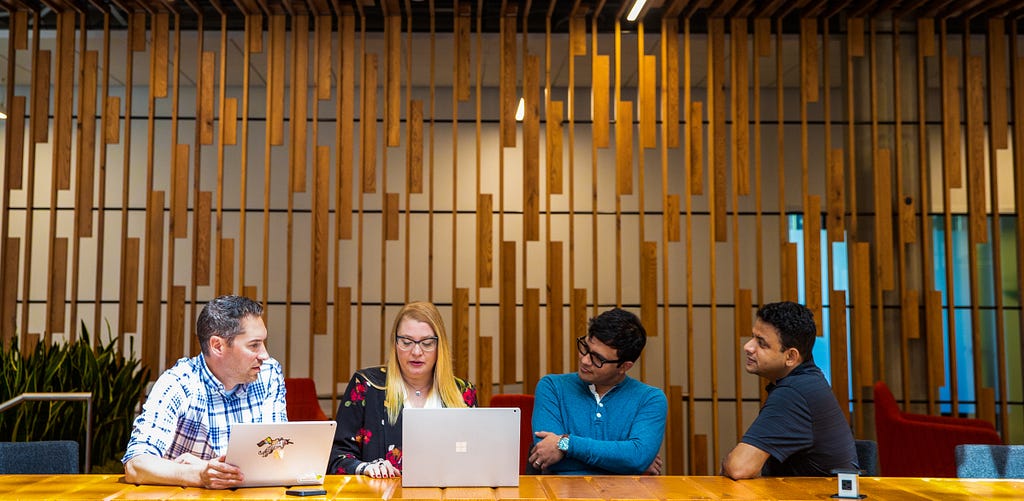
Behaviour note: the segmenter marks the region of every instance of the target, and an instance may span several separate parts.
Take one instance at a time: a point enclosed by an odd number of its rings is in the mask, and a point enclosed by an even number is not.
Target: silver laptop
[[[452,408],[436,409],[404,408],[403,413],[403,464],[402,487],[502,487],[519,485],[520,408]]]
[[[239,467],[246,478],[241,487],[268,486],[322,485],[334,437],[336,421],[304,421],[300,422],[255,423],[237,423],[231,425],[230,436],[226,461]]]

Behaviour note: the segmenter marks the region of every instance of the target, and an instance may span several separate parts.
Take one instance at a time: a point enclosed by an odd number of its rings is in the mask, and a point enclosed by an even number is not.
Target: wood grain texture
[[[900,224],[902,228],[902,233],[904,237],[904,244],[917,243],[917,229],[916,208],[913,197],[906,195],[900,200],[899,209]]]
[[[665,46],[665,55],[663,63],[662,107],[663,111],[663,124],[666,144],[666,148],[676,148],[680,147],[679,134],[680,109],[679,90],[680,86],[679,77],[679,43],[678,19],[664,19],[663,24],[663,42]]]
[[[18,273],[20,266],[20,238],[14,237],[6,237],[4,243],[3,284],[0,288],[0,328],[2,328],[2,336],[5,349],[10,346],[10,341],[16,332],[18,289]]]
[[[143,330],[141,331],[142,341],[143,360],[153,371],[150,376],[155,378],[160,362],[161,326],[163,278],[162,270],[164,246],[164,219],[165,195],[163,191],[150,192],[146,213],[147,218],[143,284]]]
[[[591,113],[594,145],[598,148],[608,148],[610,139],[610,117],[609,113],[610,99],[610,60],[608,55],[595,55],[592,62],[591,89]]]
[[[199,143],[205,145],[212,144],[214,139],[214,86],[216,71],[215,53],[211,51],[203,51],[201,57],[198,86],[197,90],[198,94],[197,126],[199,127]]]
[[[326,100],[331,98],[331,88],[332,52],[331,46],[332,28],[331,24],[333,19],[329,16],[320,15],[315,18],[314,28],[316,44],[316,88],[318,100]]]
[[[985,190],[986,169],[985,162],[985,147],[984,72],[984,63],[981,57],[972,56],[967,58],[966,79],[966,104],[967,192],[969,230],[971,244],[988,242],[988,235]]]
[[[238,141],[237,122],[238,124],[238,100],[235,98],[224,98],[223,114],[220,118],[221,128],[222,126],[223,142],[226,145],[236,145]]]
[[[565,174],[563,168],[563,129],[562,125],[564,105],[563,101],[550,101],[547,108],[545,129],[546,135],[545,145],[547,174],[547,193],[552,194],[564,194],[564,180]]]
[[[690,133],[689,144],[690,156],[689,154],[690,195],[702,195],[704,191],[703,187],[704,139],[703,106],[702,101],[693,101],[690,105],[689,123],[688,127]]]
[[[798,284],[797,261],[797,246],[793,243],[786,243],[782,245],[780,260],[780,281],[781,299],[787,301],[798,301]]]
[[[670,385],[668,393],[668,400],[666,452],[667,467],[662,470],[671,475],[681,475],[685,473],[685,451],[684,444],[685,434],[683,428],[677,424],[682,422],[685,415],[683,408],[683,396],[682,387],[677,385]]]
[[[524,59],[524,86],[523,92],[525,110],[523,124],[523,238],[527,241],[537,241],[540,237],[540,102],[540,73],[539,58],[528,54]]]
[[[330,175],[331,155],[330,147],[321,145],[316,147],[316,161],[313,174],[313,220],[310,263],[311,297],[310,309],[311,319],[311,329],[313,334],[328,334],[328,296],[330,251],[329,236]]]
[[[210,274],[211,236],[212,192],[206,191],[201,191],[198,196],[196,210],[197,211],[195,232],[196,244],[195,279],[198,286],[210,286]]]
[[[641,321],[644,326],[648,337],[658,336],[658,296],[657,292],[658,278],[658,242],[646,241],[641,243],[640,247],[640,291]]]
[[[695,434],[690,437],[690,469],[692,475],[705,476],[709,474],[708,463],[708,438],[706,434]]]
[[[569,18],[569,52],[570,56],[583,56],[587,54],[587,41],[586,18],[582,8],[577,13]]]
[[[459,12],[454,18],[454,29],[455,43],[457,56],[455,61],[456,67],[456,95],[458,100],[463,101],[467,100],[471,97],[470,89],[471,47],[470,38],[471,16],[470,6],[466,4],[462,4]]]
[[[333,381],[337,384],[346,384],[351,373],[352,329],[352,291],[350,287],[337,287],[334,304],[334,327],[333,376]]]
[[[819,49],[817,27],[817,20],[813,18],[801,18],[800,23],[801,64],[801,80],[802,96],[805,102],[817,102],[819,98],[819,85],[820,80],[819,71]]]
[[[633,194],[633,116],[632,101],[618,101],[616,108],[616,125],[615,129],[616,143],[616,194],[621,195]]]
[[[769,57],[771,54],[771,20],[766,17],[759,17],[754,19],[754,46],[757,57]]]
[[[575,339],[587,335],[588,327],[587,300],[587,289],[577,288],[572,290],[572,296],[570,300],[570,324],[571,334],[566,344],[571,347],[569,357],[570,364],[569,371],[575,371],[578,369],[578,357],[574,355],[576,353],[575,346]]]
[[[25,114],[26,100],[25,96],[14,96],[7,112],[8,116],[7,127],[8,132],[5,165],[7,180],[7,190],[20,190],[23,186],[23,175],[25,168],[24,154],[25,150]]]
[[[851,57],[863,57],[866,53],[864,33],[865,31],[864,18],[856,17],[850,17],[847,21],[848,45]]]
[[[81,108],[81,115],[79,119],[79,132],[80,152],[77,161],[76,204],[76,223],[77,227],[76,236],[81,237],[91,237],[93,233],[93,207],[95,186],[96,148],[97,77],[98,57],[98,51],[86,51],[83,60],[80,104]]]
[[[715,17],[709,21],[709,60],[708,109],[711,126],[709,132],[710,145],[708,152],[709,168],[712,172],[710,182],[715,183],[710,192],[714,232],[715,242],[727,242],[728,227],[726,223],[727,201],[726,178],[727,174],[726,127],[726,102],[724,90],[725,83],[725,58],[724,19]]]
[[[563,361],[566,343],[564,332],[564,272],[563,241],[549,241],[547,247],[548,251],[546,260],[547,280],[547,306],[546,310],[547,322],[546,328],[547,338],[547,360],[546,369],[548,373],[562,373]]]
[[[170,222],[172,238],[184,238],[188,236],[188,225],[187,221],[188,205],[188,186],[190,155],[190,144],[177,144],[171,173],[172,179],[170,213],[171,217]]]
[[[875,153],[874,172],[874,211],[876,216],[875,230],[876,270],[881,290],[891,290],[895,288],[895,269],[892,200],[892,175],[891,171],[892,153],[887,149],[880,149]]]
[[[919,50],[922,56],[927,57],[933,57],[937,55],[937,48],[935,38],[935,24],[933,18],[917,18],[917,37]]]
[[[850,276],[852,280],[850,288],[852,312],[851,316],[852,328],[851,337],[852,357],[856,362],[854,370],[855,377],[854,388],[873,384],[874,378],[874,368],[872,352],[872,340],[873,336],[871,298],[870,245],[862,242],[853,244],[850,256]]]
[[[28,10],[14,10],[11,16],[11,22],[9,26],[11,43],[13,43],[15,50],[28,50]]]
[[[846,181],[843,159],[844,153],[843,149],[833,149],[829,156],[829,172],[827,190],[827,202],[828,210],[826,222],[828,233],[828,242],[842,242],[845,238],[845,213]]]
[[[120,112],[121,104],[120,97],[116,96],[108,96],[105,101],[104,110],[104,114],[102,119],[104,144],[118,144],[120,141]]]
[[[833,393],[848,422],[850,418],[849,403],[848,351],[844,349],[830,350],[830,364],[833,369],[832,380]],[[847,315],[846,292],[841,290],[830,290],[829,295],[829,340],[831,346],[847,346]]]
[[[338,77],[340,109],[338,128],[338,144],[354,144],[355,74],[355,55],[354,16],[349,12],[339,18],[339,60],[340,73]],[[336,234],[338,239],[351,239],[353,234],[352,210],[355,190],[353,185],[354,171],[354,160],[352,148],[337,148],[336,155],[338,165],[337,170]]]
[[[386,193],[384,202],[385,232],[385,239],[391,241],[395,241],[399,239],[399,206],[400,202],[398,193]]]
[[[501,140],[501,147],[516,147],[516,123],[515,116],[518,100],[516,92],[517,66],[516,18],[518,6],[513,4],[507,6],[501,22],[501,66],[499,70],[501,82],[501,116],[500,120]]]
[[[813,312],[819,336],[824,334],[822,319],[822,279],[821,218],[821,198],[816,195],[809,195],[805,201],[806,213],[804,219],[804,288],[807,308]]]
[[[907,339],[916,339],[920,338],[920,329],[919,320],[920,316],[919,295],[918,291],[904,288],[901,292],[901,334]]]
[[[48,268],[49,294],[47,300],[47,324],[45,342],[49,345],[52,333],[61,333],[65,332],[66,315],[68,252],[69,239],[65,238],[54,238],[52,245],[52,258]]]
[[[527,288],[524,290],[523,321],[523,393],[532,394],[540,377],[540,356],[528,356],[524,354],[540,354],[540,290],[536,288]]]
[[[119,335],[137,331],[138,319],[137,312],[140,256],[140,238],[128,238],[125,242],[124,255],[120,271],[121,280],[119,290],[119,324]]]
[[[939,387],[945,385],[945,355],[943,319],[942,291],[925,291],[925,321],[927,364],[927,370],[929,385],[928,392],[930,398],[937,393]]]
[[[267,58],[268,68],[267,80],[268,106],[267,115],[270,145],[275,146],[284,144],[284,130],[283,126],[284,114],[285,59],[286,41],[286,17],[282,15],[271,15],[269,20],[268,49],[269,53]]]
[[[221,239],[219,243],[219,261],[217,273],[217,294],[221,295],[233,293],[234,287],[234,276],[233,272],[234,258],[234,239]]]
[[[292,72],[289,90],[292,105],[289,120],[289,129],[291,142],[289,167],[291,191],[298,193],[306,191],[306,178],[308,135],[308,119],[309,41],[309,21],[307,16],[294,16],[292,20]]]
[[[407,189],[409,193],[423,193],[424,184],[423,179],[423,100],[411,100],[409,104],[408,135],[406,151],[407,155]]]
[[[50,82],[51,62],[51,52],[47,50],[41,50],[36,53],[33,69],[30,116],[30,125],[32,129],[32,143],[47,143],[49,135]]]
[[[943,56],[941,69],[942,73],[941,85],[942,101],[942,140],[943,162],[946,184],[949,189],[962,187],[961,166],[961,134],[959,76],[960,72],[959,59],[954,56]]]
[[[452,351],[455,376],[465,379],[469,379],[470,357],[470,337],[469,288],[456,288],[453,298],[452,311]]]
[[[516,258],[516,241],[502,241],[499,256],[501,270],[500,293],[499,297],[500,319],[501,353],[500,370],[502,375],[500,380],[500,384],[513,384],[517,382],[517,338],[516,299],[517,281]]]
[[[680,196],[675,194],[671,194],[666,197],[665,206],[665,213],[667,229],[667,240],[670,242],[679,242],[681,238],[680,224],[681,202]]]
[[[982,387],[978,393],[978,405],[977,412],[978,418],[989,422],[994,425],[996,416],[995,405],[995,392],[993,388],[989,387]]]
[[[247,32],[248,35],[247,40],[248,46],[251,53],[258,54],[263,52],[263,15],[258,13],[251,13],[246,15],[246,20],[248,25]]]
[[[152,42],[151,77],[151,90],[150,94],[152,98],[167,98],[168,84],[169,30],[169,15],[165,12],[159,12],[153,16],[151,28]]]
[[[992,17],[988,19],[988,28],[986,33],[987,79],[986,83],[989,106],[989,115],[988,120],[990,137],[994,148],[999,149],[1006,149],[1008,145],[1008,104],[1007,97],[1008,79],[1007,56],[1007,40],[1005,34],[1005,22],[1003,18]]]
[[[477,198],[476,220],[477,224],[476,232],[477,238],[476,272],[478,286],[482,288],[492,287],[493,265],[493,194],[480,194]]]
[[[385,55],[385,116],[386,146],[391,147],[400,146],[401,134],[401,107],[402,103],[401,92],[401,16],[390,15],[385,17],[385,38],[386,42]]]
[[[377,127],[376,123],[377,107],[378,58],[376,54],[366,52],[363,63],[363,83],[361,90],[363,97],[363,103],[360,113],[361,141],[361,169],[362,189],[363,193],[376,193],[376,173]]]
[[[490,401],[494,381],[493,374],[493,337],[489,336],[478,337],[477,360],[477,393],[479,405],[486,406]]]
[[[657,144],[657,115],[656,111],[657,107],[657,58],[652,55],[644,55],[641,62],[642,66],[640,81],[638,109],[640,144],[641,148],[654,148]]]
[[[733,89],[732,114],[733,163],[735,191],[734,196],[745,196],[750,195],[751,186],[750,175],[750,145],[751,141],[749,123],[750,115],[749,94],[748,90],[749,86],[748,28],[746,19],[734,19],[731,24],[732,28],[731,32],[732,52],[731,56],[732,66],[732,76],[731,89]]]
[[[164,361],[164,367],[172,367],[176,361],[186,355],[184,351],[185,327],[185,299],[186,295],[184,286],[173,286],[171,289],[171,296],[168,301],[168,321],[167,340]]]

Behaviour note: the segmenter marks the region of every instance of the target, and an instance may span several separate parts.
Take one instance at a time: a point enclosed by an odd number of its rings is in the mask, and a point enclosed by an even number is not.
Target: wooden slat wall
[[[567,39],[526,30],[531,6],[459,3],[452,33],[431,33],[431,62],[409,59],[414,46],[428,41],[397,2],[388,9],[384,38],[367,37],[361,5],[303,12],[248,16],[243,37],[247,72],[243,87],[226,89],[230,33],[187,54],[179,11],[120,12],[129,21],[125,47],[112,49],[109,27],[100,53],[79,13],[14,11],[9,25],[8,80],[5,97],[2,274],[0,314],[5,340],[36,331],[43,342],[75,340],[80,321],[108,315],[114,334],[135,337],[136,354],[157,373],[194,349],[191,321],[206,300],[220,293],[260,294],[267,307],[275,354],[292,374],[310,373],[333,398],[355,368],[382,362],[395,303],[425,298],[438,304],[450,326],[455,372],[479,385],[481,403],[498,390],[532,393],[540,376],[576,369],[575,341],[591,317],[617,304],[640,315],[652,339],[633,375],[665,390],[670,399],[667,469],[674,473],[709,473],[749,424],[761,384],[742,370],[741,350],[759,305],[785,299],[807,303],[829,345],[833,390],[859,438],[872,438],[870,385],[887,380],[909,410],[939,413],[945,405],[997,423],[1007,442],[1024,438],[1011,417],[1022,354],[1012,350],[1024,312],[1012,297],[1021,280],[1004,280],[1003,267],[1024,259],[1024,127],[1024,66],[1015,19],[978,15],[987,31],[983,42],[947,32],[952,19],[914,18],[912,44],[881,30],[892,14],[845,11],[842,34],[814,9],[782,13],[779,1],[756,9],[716,9],[673,2],[660,32],[595,33],[608,7],[582,7],[566,25]],[[264,178],[247,176],[250,137],[264,143]],[[54,16],[54,51],[40,49],[39,15]],[[150,62],[144,89],[135,85],[134,55],[141,51]],[[798,115],[801,148],[787,146],[784,122]],[[501,34],[480,34],[483,18],[499,13]],[[245,220],[261,210],[265,231],[246,232]],[[142,95],[149,108],[144,130],[132,101]],[[487,57],[502,59],[498,76],[484,72]],[[450,89],[452,108],[438,111],[435,99]],[[121,154],[123,169],[107,170],[107,154]],[[709,33],[691,34],[691,20],[706,19]],[[577,88],[578,64],[589,73],[589,89]],[[527,105],[523,123],[513,120],[520,95]],[[248,58],[265,50],[267,67],[257,69]],[[614,53],[600,55],[598,42],[614,39]],[[845,65],[843,80],[833,83],[835,64]],[[250,103],[250,94],[266,91],[266,102]],[[944,293],[968,284],[970,296]],[[799,25],[799,39],[778,31]],[[193,121],[195,138],[177,130]],[[455,88],[437,90],[437,74]],[[544,36],[545,55],[530,53]],[[195,106],[177,104],[194,91]],[[703,43],[708,59],[691,56]],[[208,159],[217,137],[216,168]],[[411,26],[403,45],[401,20]],[[429,75],[429,94],[417,87]],[[453,60],[434,57],[450,48]]]

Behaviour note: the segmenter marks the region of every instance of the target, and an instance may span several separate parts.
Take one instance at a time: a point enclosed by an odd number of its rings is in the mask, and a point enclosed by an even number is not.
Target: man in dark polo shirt
[[[763,474],[773,476],[831,476],[831,470],[839,468],[858,468],[854,440],[848,424],[822,372],[813,362],[812,351],[816,335],[816,328],[812,312],[802,305],[790,302],[765,304],[759,309],[752,330],[752,339],[744,345],[745,369],[768,380],[768,397],[758,416],[737,445],[722,461],[722,474],[734,479],[755,478]]]

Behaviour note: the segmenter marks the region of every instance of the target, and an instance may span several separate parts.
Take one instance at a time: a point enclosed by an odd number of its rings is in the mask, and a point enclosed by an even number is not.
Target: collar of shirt
[[[245,396],[248,384],[241,384],[229,389],[221,382],[217,378],[212,372],[206,362],[204,355],[201,352],[196,358],[196,364],[198,368],[200,377],[203,383],[209,390],[218,392],[225,396]]]

